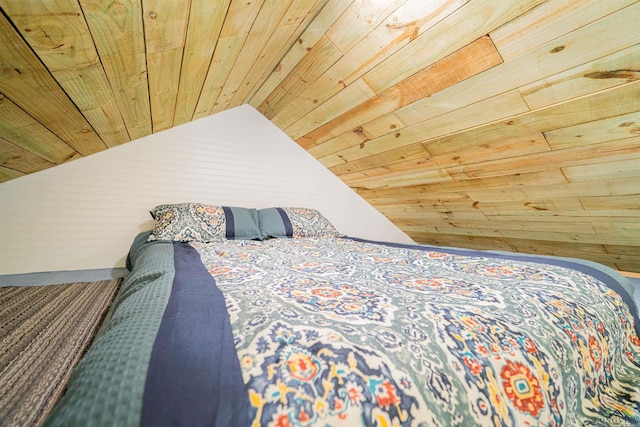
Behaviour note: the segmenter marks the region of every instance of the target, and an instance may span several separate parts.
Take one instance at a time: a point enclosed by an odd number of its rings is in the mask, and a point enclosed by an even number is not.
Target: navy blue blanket
[[[200,262],[199,254],[188,244],[175,242],[174,247],[175,270],[181,272],[175,276],[170,297],[152,351],[145,388],[141,420],[142,426],[180,425],[203,426],[207,425],[224,426],[248,426],[248,396],[236,355],[230,323],[222,293],[216,286],[212,277]]]

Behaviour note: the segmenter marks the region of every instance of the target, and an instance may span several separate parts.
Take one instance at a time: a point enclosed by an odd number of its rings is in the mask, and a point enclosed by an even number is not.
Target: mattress
[[[352,425],[376,426],[597,425],[640,423],[640,348],[638,310],[632,298],[633,289],[629,281],[612,270],[598,264],[571,259],[366,241],[352,238],[285,238],[262,240],[226,240],[207,243],[151,241],[143,234],[136,239],[129,254],[130,273],[116,297],[110,322],[72,374],[66,394],[48,421],[48,425],[267,425],[271,426]]]

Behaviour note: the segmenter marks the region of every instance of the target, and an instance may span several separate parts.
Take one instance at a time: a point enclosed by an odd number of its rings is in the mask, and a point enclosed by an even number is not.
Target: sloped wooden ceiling
[[[120,0],[0,0],[0,178],[3,182],[245,103],[251,104],[418,242],[574,256],[595,260],[623,270],[640,272],[640,1],[549,0]]]

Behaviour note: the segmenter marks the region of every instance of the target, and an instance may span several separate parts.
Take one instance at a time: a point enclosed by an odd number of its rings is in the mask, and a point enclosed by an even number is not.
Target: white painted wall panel
[[[159,204],[198,201],[204,203],[246,207],[301,206],[319,209],[345,234],[371,239],[410,243],[411,239],[355,193],[252,107],[246,105],[152,135],[109,150],[50,169],[0,184],[0,274],[122,267],[130,244],[136,234],[153,226],[148,210]]]

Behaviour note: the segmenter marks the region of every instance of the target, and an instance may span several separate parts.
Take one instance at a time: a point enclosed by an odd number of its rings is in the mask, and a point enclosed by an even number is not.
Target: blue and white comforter
[[[134,271],[124,284],[112,320],[103,337],[97,340],[70,383],[68,394],[49,422],[63,425],[89,411],[94,424],[122,423],[131,425],[192,424],[295,426],[472,426],[607,425],[640,423],[640,340],[637,332],[638,316],[625,279],[603,267],[564,259],[427,247],[378,244],[350,239],[298,239],[206,243],[148,243],[134,254]],[[123,335],[132,333],[145,343],[125,339],[130,348],[122,349]],[[87,398],[87,386],[99,392],[100,398]],[[123,414],[108,416],[105,411],[114,407]]]

